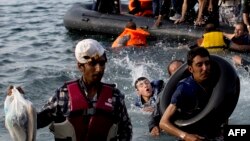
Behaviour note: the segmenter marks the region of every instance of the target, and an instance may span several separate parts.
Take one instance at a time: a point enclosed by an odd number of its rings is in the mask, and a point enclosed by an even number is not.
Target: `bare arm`
[[[249,27],[247,28],[249,33],[250,33],[250,29],[249,24],[250,26],[249,19],[249,14],[247,13],[243,13],[243,19],[244,23]]]
[[[227,33],[223,32],[223,36],[230,40],[232,40],[232,38],[236,35],[229,33]]]
[[[162,129],[168,133],[182,139],[182,140],[189,141],[200,141],[205,138],[194,134],[190,134],[183,131],[175,127],[170,121],[171,117],[173,116],[177,109],[177,108],[174,104],[170,104],[165,111],[160,121],[160,125],[159,123],[161,129]]]
[[[248,13],[243,13],[243,20],[246,25],[250,25],[249,22],[249,18]]]

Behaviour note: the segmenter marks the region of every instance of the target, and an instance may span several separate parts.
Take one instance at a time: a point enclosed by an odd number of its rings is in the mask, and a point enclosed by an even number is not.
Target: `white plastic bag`
[[[12,139],[15,141],[35,141],[36,133],[36,128],[37,116],[36,111],[31,102],[24,98],[24,95],[22,94],[15,87],[11,90],[11,94],[6,97],[4,105],[5,117],[5,125],[8,130],[10,134]]]

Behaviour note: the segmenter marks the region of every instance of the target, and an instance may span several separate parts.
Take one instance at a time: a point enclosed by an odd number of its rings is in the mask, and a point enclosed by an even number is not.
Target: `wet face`
[[[88,63],[82,64],[78,64],[79,69],[82,73],[83,74],[84,80],[85,83],[90,85],[100,82],[103,76],[105,68],[106,60],[105,56],[103,56],[96,58],[92,58]]]
[[[242,25],[238,24],[236,24],[235,27],[234,31],[235,37],[239,37],[243,35],[244,35],[244,27]]]
[[[190,72],[191,72],[195,80],[199,83],[201,83],[208,79],[210,72],[211,66],[210,62],[209,57],[202,57],[198,55],[199,56],[194,57],[193,61],[191,66],[188,67]]]
[[[146,97],[148,98],[152,96],[152,90],[153,92],[152,87],[150,81],[147,79],[143,79],[145,80],[138,81],[136,85],[136,87],[138,95],[141,95],[142,97]]]

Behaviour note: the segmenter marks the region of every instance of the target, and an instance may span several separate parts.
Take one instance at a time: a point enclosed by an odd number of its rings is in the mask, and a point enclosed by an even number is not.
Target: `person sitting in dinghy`
[[[120,14],[120,0],[94,0],[93,3],[92,10],[97,11],[101,13],[116,14]]]
[[[128,46],[135,47],[139,47],[146,46],[147,44],[147,38],[150,34],[150,33],[141,28],[137,28],[135,23],[131,21],[129,21],[126,26],[124,30],[116,39],[113,43],[112,46],[112,48]]]

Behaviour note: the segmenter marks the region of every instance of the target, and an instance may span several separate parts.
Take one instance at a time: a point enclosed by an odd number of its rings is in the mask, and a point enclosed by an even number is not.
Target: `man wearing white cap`
[[[65,84],[56,91],[56,93],[43,108],[41,112],[38,115],[38,121],[37,125],[39,129],[52,123],[50,127],[55,136],[55,140],[76,141],[130,141],[132,137],[132,127],[130,119],[128,115],[124,100],[124,97],[118,89],[116,89],[114,85],[106,84],[101,82],[107,60],[104,48],[96,40],[90,39],[81,40],[76,46],[75,53],[78,68],[83,75],[80,79],[65,83]]]

